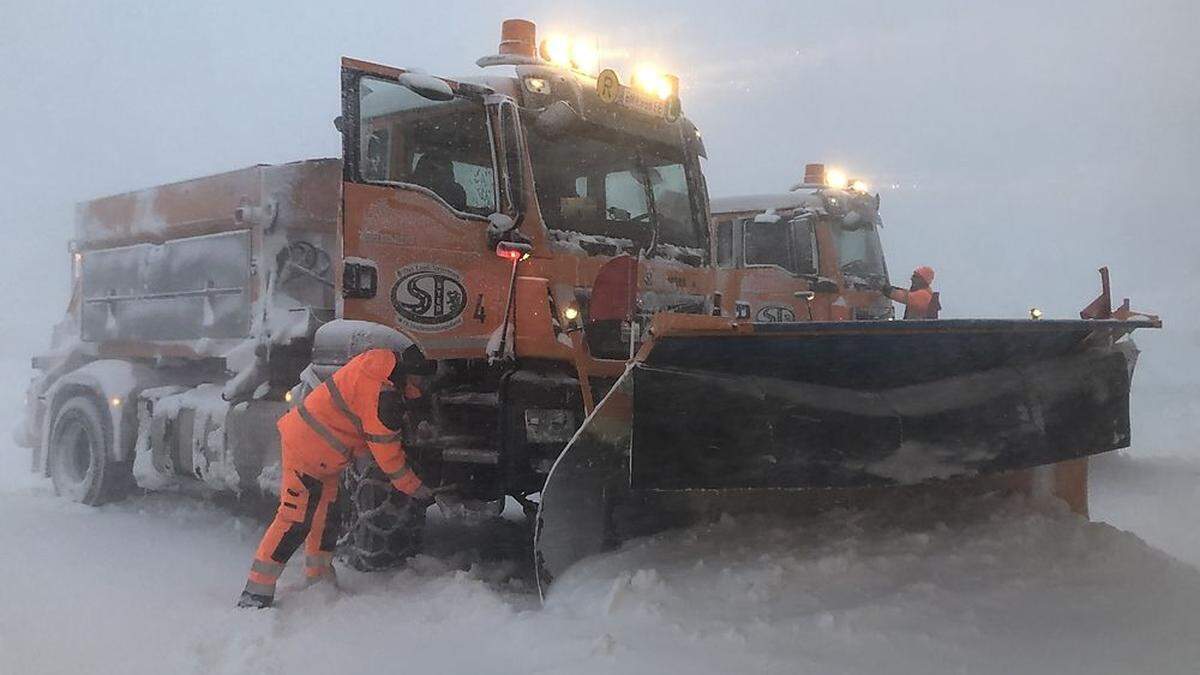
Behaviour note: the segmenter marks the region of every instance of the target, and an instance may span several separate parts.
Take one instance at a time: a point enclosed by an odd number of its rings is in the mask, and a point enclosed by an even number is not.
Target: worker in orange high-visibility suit
[[[420,505],[429,506],[434,496],[407,464],[399,431],[404,399],[421,397],[415,382],[431,367],[414,346],[402,353],[381,349],[369,350],[353,358],[284,415],[277,424],[281,439],[282,473],[278,511],[259,544],[238,606],[260,608],[272,605],[276,582],[289,559],[304,542],[306,555],[305,572],[310,582],[333,577],[332,556],[337,537],[336,527],[328,527],[329,508],[337,496],[341,471],[355,458],[369,453],[398,490],[409,495]]]
[[[906,290],[885,284],[880,291],[890,299],[905,305],[904,319],[936,319],[940,310],[940,303],[938,294],[933,291],[934,270],[927,266],[922,266],[913,271],[910,289]]]

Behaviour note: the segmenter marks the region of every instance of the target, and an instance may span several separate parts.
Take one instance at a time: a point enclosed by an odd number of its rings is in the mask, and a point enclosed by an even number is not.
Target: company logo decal
[[[768,305],[759,309],[756,315],[756,321],[761,322],[795,322],[795,312],[792,308],[784,306],[772,306]]]
[[[402,324],[412,329],[426,332],[446,330],[461,324],[463,312],[466,306],[466,290],[460,274],[453,269],[429,263],[420,263],[406,266],[397,272],[397,280],[391,289],[390,298]]]

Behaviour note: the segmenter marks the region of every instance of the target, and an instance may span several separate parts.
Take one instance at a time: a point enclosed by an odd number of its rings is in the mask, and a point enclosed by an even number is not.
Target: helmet
[[[934,270],[928,266],[921,266],[916,269],[913,274],[924,280],[927,285],[932,285],[935,275]]]

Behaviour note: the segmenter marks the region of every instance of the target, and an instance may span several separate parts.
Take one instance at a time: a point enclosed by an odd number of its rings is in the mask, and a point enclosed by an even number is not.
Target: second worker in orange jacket
[[[936,319],[940,310],[940,304],[937,293],[933,291],[934,270],[927,266],[922,266],[913,271],[910,289],[906,290],[886,285],[880,291],[890,299],[905,305],[904,319]]]
[[[273,602],[276,583],[287,562],[301,544],[305,545],[305,575],[312,581],[333,575],[332,558],[338,532],[327,524],[329,509],[337,495],[341,471],[356,457],[369,453],[398,490],[427,505],[432,501],[432,494],[408,465],[401,440],[398,401],[419,397],[421,393],[410,383],[404,364],[408,355],[375,348],[353,358],[284,415],[277,424],[280,435],[282,472],[279,509],[257,548],[244,591],[238,603],[241,607],[269,607]]]

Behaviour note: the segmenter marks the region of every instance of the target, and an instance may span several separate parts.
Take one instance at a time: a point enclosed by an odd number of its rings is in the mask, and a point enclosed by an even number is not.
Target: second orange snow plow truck
[[[891,307],[875,289],[888,280],[878,237],[878,197],[832,181],[814,164],[804,184],[781,199],[711,209],[699,159],[705,155],[698,131],[682,114],[676,78],[640,69],[626,84],[610,69],[593,76],[588,52],[558,40],[537,44],[532,23],[508,20],[498,54],[479,60],[494,73],[456,81],[345,58],[342,71],[342,158],[263,166],[81,203],[73,249],[74,296],[48,353],[38,356],[21,438],[33,451],[33,469],[51,476],[59,492],[90,504],[117,498],[135,482],[147,488],[190,480],[217,491],[251,492],[278,486],[279,454],[274,422],[301,395],[366,348],[417,348],[437,365],[426,405],[407,411],[405,451],[446,512],[479,520],[497,515],[510,496],[536,518],[535,548],[542,585],[579,558],[614,543],[622,530],[614,522],[647,495],[693,491],[831,488],[900,485],[1049,466],[1129,444],[1128,394],[1136,349],[1124,336],[1157,320],[1129,315],[1069,321],[891,321]],[[343,554],[360,569],[395,564],[417,545],[424,517],[368,463],[348,474]]]

